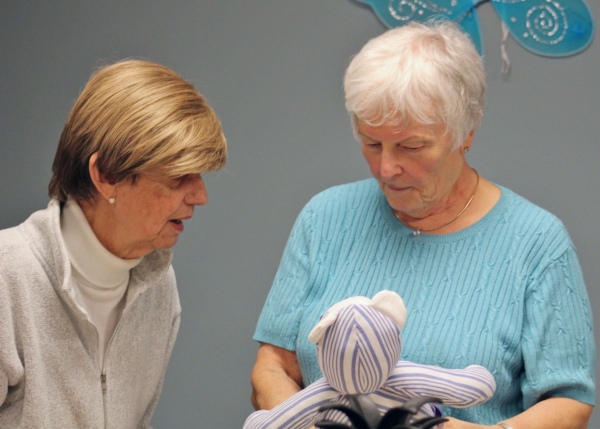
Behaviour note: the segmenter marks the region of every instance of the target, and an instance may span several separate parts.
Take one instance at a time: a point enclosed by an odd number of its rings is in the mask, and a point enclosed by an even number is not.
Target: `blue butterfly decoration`
[[[524,47],[535,54],[553,57],[558,57],[572,55],[582,51],[591,43],[593,36],[593,21],[590,10],[583,0],[490,0],[503,23],[503,27]],[[488,0],[357,0],[371,6],[383,23],[391,28],[400,26],[412,21],[422,22],[432,19],[444,17],[456,22],[470,35],[479,52],[483,52],[482,38],[475,10],[477,5]]]

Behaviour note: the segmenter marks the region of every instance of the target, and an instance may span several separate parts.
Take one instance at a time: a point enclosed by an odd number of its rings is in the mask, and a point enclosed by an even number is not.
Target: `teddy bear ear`
[[[311,331],[308,336],[308,340],[313,343],[317,344],[324,334],[328,327],[334,323],[337,318],[338,312],[329,311],[324,314],[320,320]]]
[[[393,321],[397,325],[400,330],[404,327],[407,316],[407,311],[403,299],[395,292],[385,290],[376,294],[373,298],[371,305],[371,307],[377,310],[385,315]]]
[[[356,296],[347,298],[334,304],[328,309],[308,335],[308,339],[313,343],[317,344],[324,334],[327,328],[333,324],[337,318],[341,309],[351,305],[371,305],[371,300],[365,297],[359,296]]]

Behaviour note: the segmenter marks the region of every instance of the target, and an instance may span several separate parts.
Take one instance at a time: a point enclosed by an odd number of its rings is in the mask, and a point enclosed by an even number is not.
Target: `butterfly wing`
[[[424,22],[433,19],[440,19],[445,18],[456,22],[468,33],[481,54],[482,50],[481,36],[479,26],[475,12],[475,7],[481,0],[477,1],[471,0],[357,0],[368,5],[369,5],[384,24],[390,28],[398,27],[406,24],[411,21]]]
[[[456,22],[460,18],[467,12],[474,7],[473,0],[357,0],[360,2],[368,4],[388,27],[392,28],[403,25],[411,21],[415,21],[424,22],[432,18],[446,17]]]
[[[575,54],[583,50],[591,43],[593,35],[593,20],[590,10],[583,0],[491,0],[493,6],[513,37],[524,47],[534,53],[545,56],[557,57]]]
[[[462,28],[470,37],[473,43],[481,56],[483,53],[483,42],[478,20],[476,14],[475,9],[473,8],[456,21]]]

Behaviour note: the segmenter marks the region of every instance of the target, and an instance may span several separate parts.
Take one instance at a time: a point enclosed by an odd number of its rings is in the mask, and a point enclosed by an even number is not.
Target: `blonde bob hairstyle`
[[[413,22],[401,27],[389,30],[368,42],[352,60],[345,73],[344,84],[347,110],[350,114],[355,133],[358,121],[372,126],[393,125],[404,127],[411,125],[443,125],[450,136],[453,150],[458,148],[470,132],[479,127],[483,113],[485,86],[485,74],[482,60],[467,34],[450,21],[432,21],[425,24]]]
[[[194,87],[169,68],[152,62],[139,60],[125,60],[102,68],[94,73],[75,102],[62,132],[52,168],[53,174],[49,186],[49,195],[63,202],[69,197],[79,200],[93,201],[97,193],[89,174],[89,160],[93,153],[98,153],[98,169],[112,184],[128,179],[134,182],[139,173],[147,173],[175,177],[218,170],[226,163],[227,146],[219,119],[203,97]]]

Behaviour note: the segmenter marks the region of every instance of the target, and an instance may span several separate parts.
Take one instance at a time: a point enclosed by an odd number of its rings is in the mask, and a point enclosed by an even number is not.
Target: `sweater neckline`
[[[408,227],[398,220],[388,202],[383,192],[378,188],[379,193],[378,204],[382,217],[389,228],[399,234],[406,235],[408,239],[430,243],[441,243],[458,241],[476,234],[485,229],[495,222],[506,205],[508,196],[508,189],[498,185],[501,191],[501,196],[492,209],[481,219],[472,225],[466,228],[456,232],[445,234],[428,234],[424,231],[418,236],[413,236],[413,229]]]

